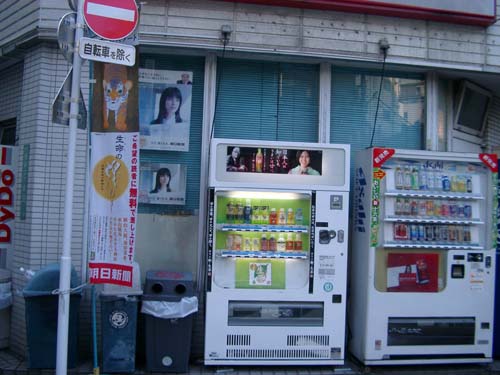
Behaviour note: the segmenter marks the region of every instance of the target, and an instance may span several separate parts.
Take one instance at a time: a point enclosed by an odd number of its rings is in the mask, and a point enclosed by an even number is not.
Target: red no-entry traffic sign
[[[133,32],[138,22],[138,9],[135,0],[84,0],[84,18],[89,28],[97,35],[105,39],[112,40],[117,40],[125,38]]]

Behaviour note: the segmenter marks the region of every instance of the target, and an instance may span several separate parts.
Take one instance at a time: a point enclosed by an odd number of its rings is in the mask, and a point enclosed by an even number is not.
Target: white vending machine
[[[349,146],[311,143],[291,143],[214,139],[211,144],[209,207],[207,248],[205,364],[210,365],[262,365],[343,364],[345,355],[345,338],[349,187]]]
[[[370,148],[356,154],[354,204],[351,291],[348,310],[351,334],[349,349],[363,364],[479,363],[491,361],[493,332],[497,197],[497,180],[498,168],[496,155],[421,151],[384,148]]]

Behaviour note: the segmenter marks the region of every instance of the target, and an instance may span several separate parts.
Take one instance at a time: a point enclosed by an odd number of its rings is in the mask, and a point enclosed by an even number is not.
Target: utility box
[[[197,311],[198,305],[197,298],[194,294],[194,285],[191,273],[166,271],[147,271],[141,312],[145,314],[146,348],[146,370],[153,372],[188,372],[192,331],[192,321],[193,313]]]

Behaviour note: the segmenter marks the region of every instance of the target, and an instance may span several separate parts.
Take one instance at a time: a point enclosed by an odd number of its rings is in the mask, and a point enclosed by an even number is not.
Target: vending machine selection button
[[[486,256],[485,261],[485,268],[491,268],[492,261],[491,256]]]
[[[338,237],[337,241],[340,243],[343,243],[344,241],[344,231],[342,230],[340,230],[336,233],[338,233]]]

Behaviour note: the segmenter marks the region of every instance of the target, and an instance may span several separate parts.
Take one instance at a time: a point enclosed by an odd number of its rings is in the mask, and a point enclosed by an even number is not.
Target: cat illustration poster
[[[91,132],[122,132],[126,133],[139,131],[138,108],[138,71],[137,67],[128,67],[123,65],[94,62],[94,72],[95,82],[93,86],[92,121]]]

